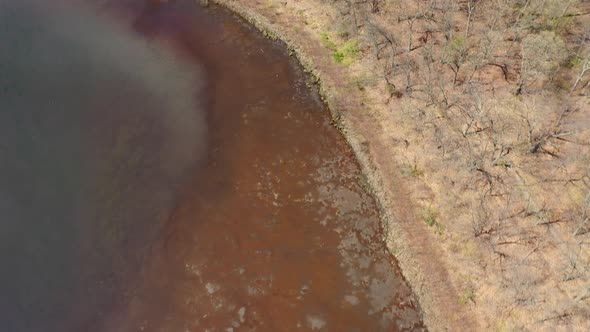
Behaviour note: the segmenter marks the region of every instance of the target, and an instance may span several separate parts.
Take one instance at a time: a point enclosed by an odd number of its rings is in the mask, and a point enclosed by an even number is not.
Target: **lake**
[[[360,168],[340,132],[332,125],[329,111],[321,101],[315,86],[282,43],[265,39],[262,34],[228,11],[216,7],[202,8],[194,1],[66,1],[49,4],[40,0],[12,1],[0,5],[0,35],[5,42],[0,52],[0,128],[3,133],[0,150],[0,240],[2,260],[0,316],[3,331],[286,331],[299,330],[361,331],[424,330],[419,306],[384,242],[376,202],[366,191]]]

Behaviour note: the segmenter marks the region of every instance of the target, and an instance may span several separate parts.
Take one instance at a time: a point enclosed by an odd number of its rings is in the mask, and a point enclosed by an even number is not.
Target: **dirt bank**
[[[323,98],[331,110],[335,126],[339,127],[356,154],[366,176],[367,188],[372,191],[379,202],[383,224],[388,231],[387,242],[389,249],[397,258],[405,276],[411,285],[423,308],[425,322],[430,330],[476,330],[478,325],[470,308],[459,303],[454,279],[449,274],[449,268],[444,259],[437,235],[415,213],[417,207],[411,196],[408,181],[400,172],[403,166],[394,153],[390,132],[398,128],[384,126],[387,116],[382,109],[373,106],[368,101],[369,95],[355,84],[350,84],[361,72],[370,72],[370,68],[346,68],[333,60],[331,52],[323,44],[322,30],[311,24],[296,6],[303,1],[295,2],[232,0],[216,0],[212,2],[226,7],[235,12],[262,31],[267,37],[284,41],[308,72],[317,78]],[[321,15],[334,15],[333,10],[327,5],[315,9],[315,22],[322,21]]]

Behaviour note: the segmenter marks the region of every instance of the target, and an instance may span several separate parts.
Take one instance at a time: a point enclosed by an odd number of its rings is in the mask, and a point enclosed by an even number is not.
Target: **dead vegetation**
[[[471,300],[461,302],[498,319],[488,321],[488,328],[525,329],[562,325],[574,328],[588,326],[590,318],[590,229],[589,216],[590,186],[590,97],[590,2],[574,0],[415,0],[411,1],[391,0],[335,0],[330,2],[338,11],[336,29],[328,32],[342,41],[357,39],[366,59],[359,59],[363,66],[370,65],[373,73],[379,80],[370,84],[385,96],[392,124],[405,129],[394,132],[392,141],[406,143],[394,149],[395,153],[422,166],[415,181],[421,181],[433,190],[434,196],[420,203],[425,209],[437,211],[437,221],[444,229],[439,238],[452,256],[448,259],[457,270],[458,278],[466,278]]]

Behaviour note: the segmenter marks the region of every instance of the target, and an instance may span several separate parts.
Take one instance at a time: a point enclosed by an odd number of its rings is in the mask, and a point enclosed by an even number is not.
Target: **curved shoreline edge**
[[[448,268],[441,256],[442,248],[437,245],[437,239],[415,213],[415,203],[406,188],[405,180],[399,172],[400,163],[388,148],[388,144],[392,144],[388,134],[380,125],[380,115],[363,102],[363,93],[355,88],[342,84],[339,66],[332,60],[329,51],[322,47],[320,37],[303,32],[296,32],[288,25],[281,25],[280,19],[285,17],[272,17],[263,4],[242,0],[211,0],[210,2],[228,9],[239,16],[260,31],[268,38],[283,42],[309,75],[317,82],[320,95],[330,110],[334,125],[340,130],[353,151],[368,185],[379,207],[387,247],[396,259],[422,310],[424,323],[430,331],[465,330],[477,330],[479,325],[469,310],[458,303],[458,294],[448,273]],[[200,3],[207,4],[208,0]]]

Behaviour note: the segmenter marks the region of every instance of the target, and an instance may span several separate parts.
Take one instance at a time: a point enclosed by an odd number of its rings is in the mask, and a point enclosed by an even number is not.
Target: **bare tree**
[[[583,203],[581,210],[580,224],[579,225],[574,232],[573,235],[576,236],[580,235],[587,232],[586,225],[590,219],[590,216],[588,211],[590,208],[590,192],[589,192],[586,197]]]
[[[465,37],[468,38],[470,33],[473,17],[475,13],[475,11],[477,7],[480,2],[480,0],[467,0],[466,8],[467,14],[467,25],[466,30]]]
[[[571,94],[577,87],[585,75],[586,73],[590,71],[590,53],[586,58],[581,61],[582,63],[581,68],[578,74],[574,83],[569,92]]]
[[[521,59],[520,78],[518,86],[517,94],[523,93],[525,88],[539,82],[543,82],[549,78],[550,74],[556,70],[567,55],[564,41],[552,31],[543,31],[537,34],[529,34],[522,40],[521,47]]]

